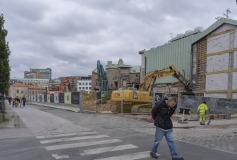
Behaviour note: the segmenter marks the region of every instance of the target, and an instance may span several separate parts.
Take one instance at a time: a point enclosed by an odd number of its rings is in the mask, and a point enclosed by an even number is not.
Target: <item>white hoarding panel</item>
[[[223,73],[221,74],[216,74],[206,75],[206,91],[211,90],[227,90],[228,82],[228,75],[227,73]]]

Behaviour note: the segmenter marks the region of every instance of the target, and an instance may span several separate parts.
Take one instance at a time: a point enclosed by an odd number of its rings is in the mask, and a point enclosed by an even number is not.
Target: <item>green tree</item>
[[[8,90],[9,87],[10,73],[9,59],[10,51],[9,46],[7,41],[6,43],[7,30],[4,29],[4,22],[5,22],[3,14],[1,14],[0,19],[0,93],[2,94],[6,94]]]

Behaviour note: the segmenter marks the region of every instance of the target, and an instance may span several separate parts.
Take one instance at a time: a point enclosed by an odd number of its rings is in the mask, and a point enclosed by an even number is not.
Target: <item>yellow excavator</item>
[[[129,88],[125,90],[117,90],[112,92],[111,97],[111,101],[115,102],[119,102],[123,101],[124,102],[147,103],[152,102],[152,96],[153,88],[157,79],[160,78],[168,77],[169,76],[173,76],[176,78],[183,84],[186,91],[189,92],[191,91],[190,83],[187,81],[186,81],[184,77],[173,64],[160,70],[156,70],[152,72],[145,76],[143,80],[138,89],[138,90],[134,88]]]

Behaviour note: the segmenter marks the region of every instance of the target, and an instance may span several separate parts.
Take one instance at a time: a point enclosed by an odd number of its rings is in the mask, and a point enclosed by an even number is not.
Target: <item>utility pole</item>
[[[226,13],[222,14],[227,18],[229,18],[229,13],[231,13],[230,9],[228,9],[227,8]]]

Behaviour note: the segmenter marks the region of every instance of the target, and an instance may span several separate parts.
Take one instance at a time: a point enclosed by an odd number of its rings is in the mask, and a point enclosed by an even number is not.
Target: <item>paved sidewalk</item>
[[[10,105],[9,105],[8,101],[5,101],[5,121],[1,123],[0,124],[0,128],[10,128],[19,127],[20,125],[24,126],[25,125],[20,123],[22,123],[18,115],[13,111],[13,107]]]
[[[80,112],[80,110],[79,106],[67,104],[62,103],[64,104],[49,103],[45,102],[46,103],[42,102],[30,102],[30,104],[43,106],[53,108],[62,109],[75,112]]]
[[[206,125],[204,126],[199,124],[199,121],[184,121],[184,123],[180,123],[177,119],[181,119],[181,115],[174,115],[173,118],[174,116],[173,120],[174,128],[187,128],[185,129],[192,128],[214,128],[221,127],[221,128],[232,125],[237,125],[237,118],[228,119],[217,119],[211,120],[211,121],[210,125]],[[76,112],[80,112],[80,110],[80,109],[78,106],[69,104],[65,104],[47,103],[35,102],[31,102],[31,104],[43,106],[53,108],[62,109],[71,111]],[[151,115],[146,115],[148,114],[142,115],[134,115],[123,113],[125,114],[115,114],[123,117],[127,117],[146,121],[152,123]],[[103,112],[99,112],[99,114],[112,114],[112,112],[108,111],[101,111]],[[83,110],[81,110],[83,112],[95,113],[95,111]],[[208,121],[209,120],[206,120],[206,124]]]
[[[40,102],[30,102],[30,104],[43,106],[53,108],[62,109],[75,112],[81,112],[92,113],[96,113],[96,111],[87,110],[83,109],[81,110],[79,106],[80,105],[68,104],[60,103],[56,103]],[[112,114],[112,112],[110,111],[99,111],[98,113],[108,114]]]

